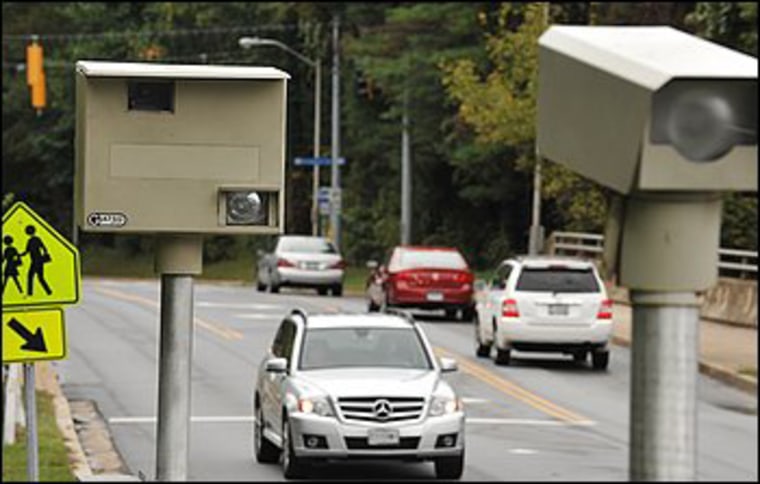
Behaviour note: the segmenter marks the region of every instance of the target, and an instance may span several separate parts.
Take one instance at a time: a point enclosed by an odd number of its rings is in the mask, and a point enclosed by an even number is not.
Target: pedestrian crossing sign
[[[59,308],[25,311],[3,311],[2,352],[2,363],[31,362],[38,360],[58,360],[67,358],[67,347],[65,335],[64,312]]]
[[[2,229],[2,309],[22,307],[56,306],[77,303],[80,298],[80,259],[78,249],[62,236],[28,206],[22,202],[16,202],[3,216]]]

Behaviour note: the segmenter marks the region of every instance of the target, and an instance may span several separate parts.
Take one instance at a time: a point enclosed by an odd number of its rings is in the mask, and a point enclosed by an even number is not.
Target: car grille
[[[398,445],[375,445],[369,446],[367,437],[345,437],[345,441],[346,445],[349,450],[360,450],[365,449],[374,450],[397,449],[417,449],[421,437],[401,437]]]
[[[343,418],[350,420],[382,423],[415,420],[421,417],[425,402],[424,398],[418,397],[344,397],[338,399],[338,405]]]

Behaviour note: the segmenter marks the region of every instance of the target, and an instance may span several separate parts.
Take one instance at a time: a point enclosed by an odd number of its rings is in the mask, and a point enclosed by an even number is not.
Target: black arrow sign
[[[47,350],[42,332],[42,328],[38,328],[36,332],[33,334],[22,324],[17,319],[13,318],[8,322],[8,326],[16,332],[20,336],[26,340],[26,343],[20,348],[28,351],[47,352]]]

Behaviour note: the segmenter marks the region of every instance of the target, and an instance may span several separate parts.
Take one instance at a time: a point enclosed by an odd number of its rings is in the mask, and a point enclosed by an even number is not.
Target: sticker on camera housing
[[[98,227],[121,227],[127,224],[127,216],[122,213],[94,212],[87,215],[87,224]]]

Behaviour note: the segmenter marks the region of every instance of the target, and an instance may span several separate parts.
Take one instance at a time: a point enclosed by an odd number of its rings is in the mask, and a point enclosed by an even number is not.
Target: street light
[[[320,141],[321,69],[321,63],[319,59],[311,59],[296,51],[285,44],[275,39],[252,37],[241,37],[238,41],[240,47],[247,49],[258,46],[276,46],[288,52],[315,69],[314,116],[314,129],[313,156],[315,159],[313,169],[313,195],[312,218],[312,235],[319,235],[318,230],[318,203],[319,181],[319,166],[316,159],[319,157]]]

